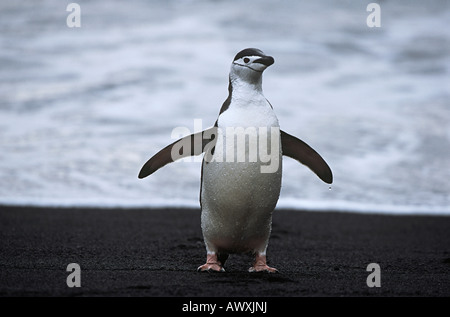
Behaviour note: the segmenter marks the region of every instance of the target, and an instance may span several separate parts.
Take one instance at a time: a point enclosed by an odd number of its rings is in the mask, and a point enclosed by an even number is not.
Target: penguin
[[[333,182],[332,171],[323,158],[305,142],[281,130],[273,107],[263,94],[262,85],[262,75],[265,69],[274,64],[274,58],[263,53],[260,49],[247,48],[237,53],[232,62],[229,75],[228,96],[221,108],[217,119],[213,127],[185,137],[165,147],[147,161],[140,170],[138,177],[143,178],[150,175],[163,166],[183,157],[204,154],[201,167],[200,201],[201,213],[201,227],[207,254],[206,263],[198,267],[198,271],[212,271],[223,272],[225,262],[230,254],[251,252],[254,256],[253,265],[249,268],[249,272],[263,272],[274,273],[278,270],[267,265],[266,252],[272,227],[272,215],[280,195],[282,176],[282,156],[288,156],[307,166],[323,181],[329,184]]]

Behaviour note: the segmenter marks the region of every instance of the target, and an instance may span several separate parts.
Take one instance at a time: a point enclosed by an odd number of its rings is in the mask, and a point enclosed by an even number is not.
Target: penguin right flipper
[[[139,173],[138,178],[142,179],[150,175],[163,166],[176,160],[189,156],[199,155],[204,152],[209,148],[215,145],[213,141],[217,132],[217,127],[213,127],[206,130],[184,137],[165,147],[152,157],[144,164]]]
[[[310,168],[321,180],[329,184],[333,183],[333,177],[332,172],[330,168],[323,158],[313,149],[309,145],[297,138],[281,130],[282,154],[286,156],[290,157],[296,160]]]

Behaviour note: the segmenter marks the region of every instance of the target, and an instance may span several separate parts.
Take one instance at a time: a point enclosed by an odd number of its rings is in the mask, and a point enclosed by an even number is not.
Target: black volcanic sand
[[[198,273],[195,268],[204,263],[206,255],[201,233],[199,210],[150,209],[146,210],[66,209],[0,207],[0,296],[226,296],[290,297],[307,296],[450,296],[450,217],[438,216],[396,216],[364,214],[275,210],[272,233],[268,251],[269,265],[276,267],[280,273],[276,274],[246,272],[252,261],[251,255],[231,255],[226,264],[226,273]],[[379,263],[381,270],[381,288],[369,288],[366,283],[368,263]],[[81,288],[69,288],[66,283],[68,263],[78,263],[81,268]]]

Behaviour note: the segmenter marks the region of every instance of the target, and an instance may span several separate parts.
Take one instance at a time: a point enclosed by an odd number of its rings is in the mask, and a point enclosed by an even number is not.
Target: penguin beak
[[[270,56],[265,56],[253,61],[253,63],[259,63],[265,65],[267,67],[273,64],[274,62],[274,58]]]

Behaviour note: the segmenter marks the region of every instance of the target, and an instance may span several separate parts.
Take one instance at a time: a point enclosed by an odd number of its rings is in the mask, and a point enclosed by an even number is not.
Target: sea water
[[[173,140],[170,133],[177,127],[185,127],[195,132],[194,120],[201,120],[204,129],[212,126],[227,95],[229,66],[235,54],[243,48],[257,47],[275,58],[275,63],[264,72],[263,85],[264,93],[273,106],[283,130],[307,142],[323,156],[333,170],[334,180],[331,189],[304,166],[289,158],[283,159],[283,185],[278,207],[314,210],[332,210],[374,212],[450,214],[450,35],[449,31],[450,5],[447,0],[417,1],[380,1],[380,27],[368,27],[367,22],[369,1],[249,1],[208,1],[204,0],[166,1],[80,1],[80,27],[68,27],[66,6],[70,2],[21,0],[0,2],[0,204],[54,206],[141,207],[199,207],[200,160],[170,164],[142,181],[137,178],[138,172],[147,159]]]

